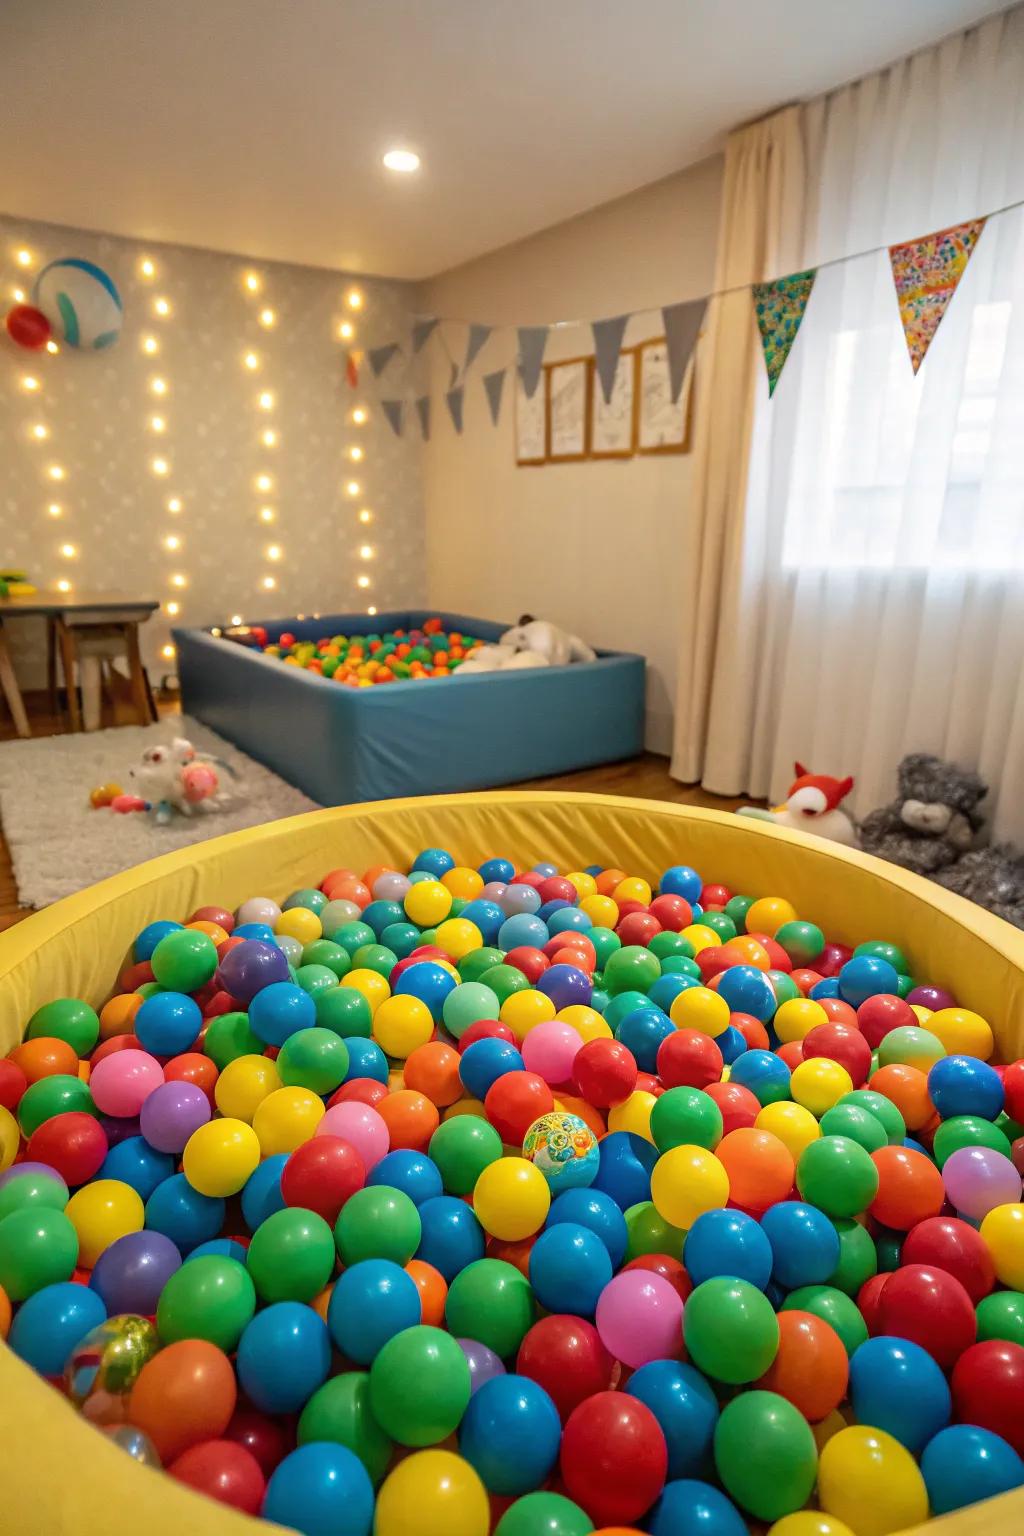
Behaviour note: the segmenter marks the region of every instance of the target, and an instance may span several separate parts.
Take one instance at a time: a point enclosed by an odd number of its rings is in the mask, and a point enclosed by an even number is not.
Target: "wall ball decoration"
[[[55,333],[69,345],[84,350],[98,350],[110,347],[119,337],[123,319],[123,305],[118,289],[109,274],[92,262],[77,258],[63,258],[50,263],[38,274],[33,291],[34,302],[49,321]]]
[[[38,309],[26,304],[20,304],[11,308],[6,317],[6,328],[12,340],[19,346],[33,351],[42,349],[51,336],[51,325],[45,314]]]

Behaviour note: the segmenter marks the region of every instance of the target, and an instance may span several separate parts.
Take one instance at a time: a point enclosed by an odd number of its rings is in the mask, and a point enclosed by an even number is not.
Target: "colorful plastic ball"
[[[671,1003],[670,1018],[677,1029],[692,1029],[714,1038],[720,1036],[729,1026],[730,1007],[723,997],[707,988],[698,986],[679,992]]]
[[[373,1413],[387,1434],[405,1446],[424,1446],[439,1443],[458,1426],[470,1398],[470,1371],[464,1355],[455,1338],[439,1329],[420,1326],[408,1328],[391,1338],[376,1355],[370,1373],[370,1399]]]
[[[723,1064],[721,1050],[714,1040],[703,1031],[677,1027],[674,1033],[665,1040],[659,1048],[657,1060],[657,1070],[666,1089],[681,1086],[703,1089],[721,1079]]]
[[[149,1357],[137,1372],[127,1406],[127,1420],[148,1434],[165,1465],[190,1446],[223,1434],[234,1410],[237,1394],[234,1370],[224,1353],[203,1339],[178,1340]],[[123,1322],[139,1323],[139,1319],[111,1319],[107,1327]]]
[[[309,1302],[322,1290],[334,1270],[335,1246],[330,1226],[320,1215],[302,1208],[284,1208],[271,1214],[255,1228],[248,1250],[247,1266],[260,1298],[269,1303],[287,1300]]]
[[[400,1148],[389,1153],[376,1165],[367,1181],[372,1186],[384,1185],[398,1190],[407,1195],[418,1208],[426,1201],[442,1194],[444,1187],[440,1170],[435,1162],[423,1152],[406,1148]]]
[[[52,1000],[35,1011],[29,1021],[25,1036],[26,1042],[41,1038],[61,1040],[71,1047],[77,1057],[85,1057],[93,1050],[99,1037],[99,1019],[94,1009],[80,999],[60,998]]]
[[[523,1157],[541,1172],[553,1195],[567,1189],[590,1186],[595,1179],[600,1161],[598,1142],[592,1131],[579,1116],[553,1111],[538,1118],[528,1129],[523,1142]]]
[[[473,1395],[459,1430],[459,1453],[474,1467],[488,1491],[500,1495],[517,1495],[537,1489],[545,1481],[557,1459],[561,1437],[560,1417],[549,1395],[535,1382],[526,1376],[502,1375],[484,1383]]]
[[[177,1155],[181,1153],[192,1134],[209,1121],[211,1112],[209,1101],[201,1089],[191,1083],[181,1081],[161,1082],[143,1103],[140,1116],[140,1129],[145,1140],[155,1151]]]
[[[253,1282],[245,1266],[234,1259],[210,1255],[194,1258],[179,1267],[168,1279],[159,1300],[156,1317],[161,1338],[165,1344],[187,1338],[204,1338],[227,1352],[233,1351],[255,1311],[256,1300]]]
[[[760,1388],[777,1394],[795,1407],[812,1425],[822,1421],[835,1411],[847,1394],[849,1363],[844,1344],[833,1328],[816,1314],[786,1309],[778,1314],[779,1332],[779,1349],[771,1366],[758,1382]]]
[[[606,1108],[625,1101],[636,1087],[637,1067],[636,1060],[623,1044],[613,1039],[595,1038],[585,1043],[575,1056],[573,1063],[573,1073],[575,1084],[583,1098],[597,1107]]]
[[[869,1209],[874,1218],[888,1227],[908,1231],[919,1222],[938,1215],[944,1201],[943,1176],[926,1155],[905,1148],[886,1146],[871,1155],[878,1174],[878,1189]]]
[[[818,1500],[824,1510],[846,1523],[859,1536],[885,1536],[924,1521],[928,1514],[928,1495],[924,1480],[910,1452],[888,1433],[872,1427],[856,1425],[841,1430],[829,1439],[821,1453],[818,1471]]]
[[[190,1185],[204,1195],[221,1198],[239,1193],[260,1162],[261,1143],[253,1128],[240,1119],[218,1118],[195,1130],[184,1148],[182,1169]]]
[[[839,1336],[849,1356],[869,1336],[865,1320],[856,1302],[842,1291],[831,1285],[812,1284],[798,1287],[787,1295],[782,1305],[782,1311],[796,1310],[810,1313],[828,1323]]]
[[[998,1206],[990,1210],[982,1220],[980,1232],[992,1258],[997,1278],[1003,1285],[1018,1291],[1024,1291],[1024,1208],[1018,1202]]]
[[[977,1304],[976,1312],[978,1341],[1000,1340],[1024,1346],[1024,1294],[1017,1291],[997,1291],[981,1299]]]
[[[762,1107],[767,1104],[789,1098],[791,1071],[781,1058],[769,1051],[759,1050],[748,1050],[732,1065],[730,1083],[746,1088],[757,1100]]]
[[[815,1482],[817,1454],[814,1438],[805,1417],[788,1401],[773,1391],[753,1391],[740,1394],[723,1408],[714,1433],[715,1465],[727,1493],[747,1512],[766,1522],[797,1511],[807,1502]]]
[[[994,1037],[990,1024],[983,1017],[968,1009],[957,1007],[945,1007],[934,1012],[928,1022],[928,1029],[937,1036],[948,1054],[975,1057],[987,1062],[994,1050]]]
[[[163,1180],[146,1202],[145,1219],[147,1228],[160,1232],[171,1239],[183,1255],[200,1244],[218,1235],[224,1220],[224,1199],[207,1197],[193,1188],[183,1174],[177,1174]]]
[[[598,1172],[592,1188],[605,1192],[623,1210],[651,1198],[651,1176],[659,1155],[653,1144],[629,1132],[612,1132],[600,1142]]]
[[[561,1473],[569,1493],[594,1520],[606,1524],[632,1523],[649,1509],[664,1487],[667,1469],[667,1447],[656,1418],[643,1403],[622,1393],[600,1392],[582,1402],[569,1417],[564,1429],[561,1453]]]
[[[653,1141],[650,1130],[650,1117],[656,1101],[656,1096],[648,1087],[644,1086],[644,1077],[638,1077],[638,1087],[623,1104],[613,1106],[609,1111],[607,1117],[608,1130],[613,1133],[624,1132],[635,1134],[649,1141]],[[650,1079],[650,1088],[656,1085]]]
[[[963,1352],[974,1343],[976,1335],[974,1309],[968,1294],[958,1280],[943,1270],[922,1265],[903,1265],[890,1276],[881,1294],[878,1311],[879,1332],[911,1340],[928,1352],[944,1370],[950,1368]]]
[[[653,1536],[745,1536],[747,1525],[734,1504],[719,1488],[694,1478],[681,1478],[667,1483],[648,1518],[647,1529]]]
[[[272,1474],[268,1482],[261,1512],[265,1519],[285,1524],[306,1536],[369,1536],[374,1514],[373,1490],[368,1473],[359,1458],[344,1445],[328,1442],[304,1444],[285,1457]]]
[[[780,1100],[765,1106],[758,1111],[754,1124],[756,1130],[768,1132],[780,1141],[795,1161],[809,1144],[817,1139],[822,1133],[817,1120],[811,1111],[799,1104],[784,1100]]]
[[[147,998],[136,1014],[134,1022],[134,1033],[146,1052],[150,1052],[155,1056],[172,1056],[188,1050],[199,1034],[202,1024],[201,1010],[192,998],[175,990],[157,993]]]
[[[582,1317],[593,1317],[603,1290],[612,1279],[612,1263],[607,1249],[599,1236],[584,1225],[562,1221],[549,1227],[538,1236],[529,1256],[529,1277],[538,1301],[551,1313],[573,1312]]]
[[[953,1368],[951,1383],[955,1418],[977,1425],[1003,1437],[1019,1454],[1024,1455],[1024,1347],[1004,1340],[993,1339],[974,1344],[963,1352]]]
[[[498,1037],[485,1037],[475,1041],[462,1052],[459,1063],[459,1073],[462,1085],[476,1098],[483,1099],[496,1081],[508,1072],[523,1072],[525,1059],[515,1046]]]
[[[761,1290],[765,1289],[772,1274],[773,1256],[771,1243],[758,1221],[738,1211],[722,1209],[708,1211],[698,1216],[686,1236],[683,1252],[683,1261],[694,1286],[714,1277],[726,1275],[744,1280]]]
[[[993,1497],[1024,1485],[1024,1462],[1016,1451],[1000,1436],[973,1424],[962,1424],[943,1429],[925,1448],[921,1460],[921,1471],[926,1483],[932,1514],[941,1515]]]
[[[183,924],[169,920],[157,920],[146,925],[137,935],[134,942],[132,952],[136,962],[148,961],[160,940],[168,933],[182,930]]]
[[[975,1057],[963,1055],[948,1055],[933,1065],[928,1075],[928,1090],[936,1111],[944,1119],[960,1115],[971,1115],[993,1121],[1003,1107],[1004,1091],[1002,1080],[995,1070]]]
[[[985,1146],[963,1146],[947,1157],[942,1166],[940,1180],[950,1201],[962,1215],[976,1221],[982,1221],[999,1207],[1016,1205],[1021,1201],[1022,1185],[1021,1177],[1011,1159]]]
[[[75,1225],[63,1211],[50,1208],[26,1206],[12,1212],[0,1221],[0,1286],[11,1301],[22,1301],[46,1286],[70,1280],[78,1260],[79,1240]]]
[[[575,1059],[583,1044],[582,1038],[571,1025],[553,1019],[540,1023],[530,1031],[523,1043],[523,1059],[526,1070],[536,1073],[551,1085],[571,1082]]]
[[[419,1325],[421,1318],[420,1295],[414,1280],[397,1264],[383,1258],[358,1261],[343,1272],[334,1285],[328,1310],[328,1326],[335,1344],[347,1357],[360,1364],[369,1364],[388,1340],[403,1329]]]
[[[268,1306],[247,1324],[239,1342],[237,1364],[239,1380],[249,1400],[262,1411],[277,1413],[293,1412],[302,1408],[312,1394],[328,1377],[331,1355],[328,1329],[313,1309],[296,1301],[281,1301]]]
[[[827,1135],[807,1146],[797,1163],[796,1181],[801,1197],[834,1218],[859,1215],[868,1208],[878,1192],[878,1172],[868,1153],[857,1143],[843,1136]]]
[[[520,1146],[531,1124],[537,1119],[554,1110],[554,1098],[550,1088],[538,1074],[524,1071],[508,1073],[495,1081],[485,1097],[485,1108],[488,1119],[506,1144]]]
[[[44,1285],[25,1300],[16,1313],[8,1337],[9,1348],[43,1376],[59,1377],[69,1354],[91,1330],[106,1321],[107,1309],[100,1295],[89,1288],[66,1281]]]
[[[771,1019],[776,1012],[777,998],[770,982],[764,972],[752,966],[736,965],[724,972],[718,987],[718,995],[724,999],[731,1012],[741,1012],[752,1016],[763,1023]]]
[[[412,996],[425,1003],[436,1025],[441,1022],[445,1000],[458,984],[449,971],[435,961],[423,960],[408,966],[394,983],[393,994]]]
[[[181,1266],[182,1258],[177,1246],[170,1238],[157,1231],[144,1230],[127,1233],[107,1246],[94,1266],[89,1285],[100,1296],[109,1315],[125,1313],[155,1314],[161,1293],[169,1280]]]
[[[514,1241],[530,1236],[541,1228],[548,1213],[552,1197],[547,1182],[541,1170],[524,1157],[506,1157],[487,1166],[480,1175],[474,1188],[474,1209],[481,1224],[488,1233],[505,1241]]]
[[[855,1350],[850,1361],[850,1395],[856,1419],[891,1434],[917,1456],[932,1437],[948,1424],[952,1415],[952,1402],[945,1376],[932,1356],[918,1345],[904,1338],[882,1336],[869,1339]]]
[[[461,1270],[484,1255],[485,1235],[473,1210],[462,1200],[447,1194],[427,1201],[420,1208],[422,1235],[415,1257],[433,1266],[448,1282]]]
[[[770,1132],[750,1127],[734,1130],[725,1136],[716,1149],[715,1156],[727,1174],[730,1198],[746,1210],[760,1213],[789,1194],[793,1184],[794,1160],[784,1143]]]
[[[247,1007],[259,991],[271,984],[288,980],[288,964],[284,953],[276,944],[247,939],[228,952],[219,961],[217,978],[223,988],[243,1007]]]
[[[473,1467],[464,1458],[446,1450],[426,1450],[407,1457],[396,1465],[381,1487],[375,1515],[375,1536],[486,1536],[490,1526],[490,1509],[485,1489]],[[527,1499],[536,1497],[553,1498],[553,1495],[526,1495]]]
[[[653,1361],[640,1367],[631,1377],[625,1390],[645,1404],[654,1415],[665,1437],[668,1453],[668,1476],[673,1479],[695,1475],[705,1467],[719,1413],[718,1402],[703,1375],[692,1366],[675,1360],[665,1359]]]
[[[105,1114],[126,1117],[138,1115],[146,1099],[164,1080],[163,1070],[153,1056],[143,1051],[128,1048],[111,1055],[94,1065],[90,1074],[89,1088],[97,1108]]]
[[[5,1110],[0,1122],[5,1128],[1,1161],[4,1167],[10,1166],[18,1149],[21,1135],[29,1138],[42,1125],[58,1115],[70,1113],[85,1113],[96,1117],[98,1112],[88,1085],[75,1074],[54,1073],[41,1078],[32,1084],[22,1096],[18,1110],[18,1122]]]
[[[230,1440],[207,1440],[186,1450],[169,1465],[168,1472],[179,1481],[212,1499],[248,1514],[258,1514],[265,1494],[265,1478],[258,1462],[245,1447]]]
[[[272,983],[261,989],[249,1004],[249,1023],[252,1030],[265,1044],[280,1047],[292,1035],[301,1030],[312,1028],[316,1023],[317,1013],[314,1001],[302,988],[291,982],[284,981]]]
[[[852,1091],[853,1085],[850,1075],[841,1065],[824,1057],[815,1057],[800,1062],[792,1071],[790,1091],[794,1101],[819,1117],[837,1104],[844,1094]]]
[[[857,1009],[869,998],[880,994],[891,995],[896,994],[898,985],[898,974],[894,966],[884,959],[863,954],[850,959],[839,971],[839,995]]]
[[[83,1268],[91,1269],[105,1249],[119,1238],[142,1229],[145,1217],[144,1204],[138,1192],[126,1183],[109,1179],[99,1179],[86,1184],[71,1197],[65,1208],[65,1214],[75,1227],[79,1243],[79,1262]]]
[[[256,1228],[271,1215],[284,1208],[285,1203],[281,1189],[281,1178],[288,1159],[288,1153],[276,1153],[264,1158],[260,1165],[250,1178],[241,1194],[241,1205],[243,1216],[250,1230],[255,1232]]]
[[[344,1445],[360,1458],[374,1484],[378,1483],[386,1472],[394,1446],[373,1417],[369,1402],[369,1375],[364,1372],[348,1371],[328,1379],[309,1397],[299,1419],[297,1437],[299,1445],[315,1442],[330,1442]],[[276,1427],[274,1421],[264,1420],[266,1424]],[[276,1461],[264,1470],[272,1471]]]
[[[690,1228],[702,1213],[725,1206],[730,1194],[730,1180],[728,1172],[715,1154],[703,1147],[683,1145],[672,1148],[659,1157],[650,1175],[650,1196],[661,1218],[684,1231]]]
[[[323,1100],[310,1090],[292,1086],[276,1089],[262,1099],[255,1111],[251,1128],[257,1138],[263,1158],[292,1151],[315,1134],[325,1118]],[[336,1134],[334,1120],[324,1134]]]
[[[813,1206],[794,1201],[782,1201],[766,1210],[761,1220],[762,1228],[771,1245],[773,1257],[772,1278],[787,1289],[825,1283],[833,1273],[839,1261],[840,1245],[835,1227],[825,1214]]]
[[[769,1368],[777,1353],[779,1342],[779,1325],[771,1305],[762,1292],[745,1281],[729,1277],[716,1277],[697,1286],[688,1298],[683,1320],[683,1330],[687,1350],[694,1364],[707,1375],[731,1384],[754,1382]]]
[[[193,929],[179,929],[164,935],[154,948],[150,960],[155,980],[171,992],[191,993],[211,980],[217,967],[218,959],[215,945],[207,934]]]

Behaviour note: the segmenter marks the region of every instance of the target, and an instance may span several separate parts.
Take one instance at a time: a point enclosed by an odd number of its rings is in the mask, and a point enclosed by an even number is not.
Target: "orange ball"
[[[907,1231],[921,1221],[939,1214],[945,1198],[944,1184],[940,1171],[924,1154],[905,1147],[895,1145],[881,1148],[871,1155],[879,1176],[878,1191],[869,1208],[870,1215],[885,1225],[898,1230]]]
[[[236,1405],[237,1392],[234,1371],[226,1354],[206,1340],[186,1339],[171,1343],[151,1358],[143,1367],[131,1391],[128,1408],[128,1421],[149,1435],[165,1466],[193,1444],[222,1436]]]
[[[904,1063],[894,1063],[880,1068],[871,1076],[869,1084],[870,1089],[883,1095],[891,1101],[902,1114],[908,1130],[912,1132],[923,1129],[936,1113],[928,1092],[926,1074],[919,1069]]]
[[[72,1046],[60,1038],[41,1036],[33,1039],[24,1041],[10,1052],[10,1058],[24,1073],[30,1085],[49,1075],[62,1074],[78,1076],[79,1059]]]
[[[230,935],[221,925],[209,920],[201,919],[186,923],[186,929],[204,933],[210,937],[216,946],[225,942]]]
[[[325,892],[331,900],[347,900],[352,902],[362,910],[369,904],[372,898],[370,891],[363,882],[354,878],[332,882],[330,888]]]
[[[443,1275],[433,1266],[423,1260],[413,1259],[404,1267],[416,1285],[420,1296],[422,1325],[434,1327],[443,1327],[448,1287]]]
[[[321,881],[320,888],[327,895],[329,886],[345,880],[357,879],[354,871],[346,867],[339,867],[328,872]]]
[[[530,1255],[539,1235],[535,1233],[523,1239],[506,1241],[492,1237],[488,1238],[486,1250],[488,1257],[514,1265],[528,1280]]]
[[[740,935],[727,941],[723,947],[730,955],[735,954],[740,956],[743,963],[764,971],[771,969],[771,961],[768,951],[759,940],[749,935]]]
[[[0,1286],[0,1338],[7,1339],[12,1321],[12,1306],[5,1290]]]
[[[406,1088],[389,1094],[376,1105],[377,1111],[388,1126],[391,1150],[406,1149],[425,1151],[433,1134],[440,1122],[439,1110],[423,1093]]]
[[[620,869],[610,868],[603,871],[595,877],[597,892],[602,895],[611,896],[614,890],[627,876],[626,872]]]
[[[423,1095],[438,1108],[448,1107],[462,1097],[464,1090],[459,1073],[460,1054],[445,1042],[434,1040],[417,1047],[408,1056],[404,1065],[404,1081],[406,1087]]]
[[[144,1000],[139,994],[133,992],[114,996],[104,1006],[100,1012],[100,1040],[106,1040],[118,1035],[131,1033],[133,1020]]]
[[[789,1401],[812,1423],[825,1419],[845,1398],[848,1382],[848,1356],[844,1344],[831,1326],[817,1315],[797,1310],[778,1312],[779,1348],[773,1364],[756,1384],[757,1388],[776,1393]]]
[[[383,865],[377,865],[370,868],[365,871],[362,877],[362,882],[371,892],[376,881],[381,875],[399,873],[391,867]]]
[[[596,1108],[583,1098],[559,1092],[556,1096],[556,1107],[583,1120],[598,1140],[607,1135],[607,1126],[604,1117]]]
[[[333,1289],[333,1282],[328,1285],[314,1297],[310,1304],[326,1324],[328,1320],[328,1310]]]
[[[793,1186],[795,1170],[794,1159],[784,1143],[773,1133],[751,1127],[741,1127],[725,1136],[715,1149],[715,1155],[726,1169],[729,1179],[730,1201],[746,1210],[760,1213],[776,1202],[787,1199]]]

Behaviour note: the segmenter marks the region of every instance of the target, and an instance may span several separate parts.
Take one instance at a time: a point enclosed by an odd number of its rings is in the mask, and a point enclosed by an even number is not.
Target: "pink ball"
[[[953,1152],[943,1165],[942,1176],[948,1198],[959,1213],[978,1222],[998,1205],[1019,1203],[1022,1195],[1022,1178],[1012,1161],[994,1149],[968,1145]]]
[[[164,1071],[155,1057],[142,1050],[130,1048],[107,1055],[93,1067],[89,1081],[89,1087],[96,1106],[102,1113],[117,1117],[127,1118],[138,1115],[146,1098],[164,1082]]]
[[[329,1135],[340,1137],[350,1143],[359,1154],[368,1174],[387,1153],[390,1145],[389,1129],[382,1116],[372,1107],[357,1101],[349,1101],[334,1105],[328,1109],[318,1124],[315,1135]]]
[[[551,1020],[539,1024],[529,1031],[522,1045],[523,1062],[527,1071],[537,1073],[549,1084],[562,1084],[571,1081],[575,1058],[584,1043],[578,1031],[571,1026],[557,1020]]]
[[[612,1355],[632,1369],[656,1359],[677,1358],[682,1354],[683,1300],[676,1288],[665,1278],[651,1271],[622,1271],[606,1285],[598,1301],[595,1321],[601,1340]]]
[[[480,899],[485,899],[489,901],[496,902],[504,893],[507,888],[507,883],[500,881],[493,881],[487,883],[480,892]]]
[[[371,893],[374,899],[401,903],[411,887],[411,883],[406,875],[393,871],[384,871],[374,882]]]
[[[238,908],[236,915],[237,924],[262,923],[273,927],[281,915],[281,908],[270,898],[255,896],[248,899]]]

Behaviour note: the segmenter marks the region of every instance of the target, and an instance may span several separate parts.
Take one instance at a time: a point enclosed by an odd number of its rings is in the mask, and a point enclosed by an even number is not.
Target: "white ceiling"
[[[28,217],[282,260],[409,278],[431,275],[682,168],[715,150],[727,129],[786,102],[841,84],[1001,8],[996,0],[599,0],[4,0],[0,50],[0,116],[7,130],[0,165],[0,209]],[[379,156],[392,144],[413,146],[424,157],[421,174],[402,178],[383,171]]]

